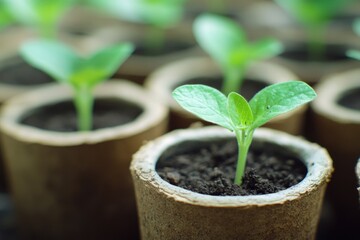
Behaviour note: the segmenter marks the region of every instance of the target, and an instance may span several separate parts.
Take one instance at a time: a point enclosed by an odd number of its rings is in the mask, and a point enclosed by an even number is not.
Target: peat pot
[[[311,138],[326,148],[334,159],[334,166],[336,170],[334,174],[333,180],[329,186],[329,195],[333,205],[338,223],[336,227],[346,229],[351,228],[358,234],[358,227],[360,223],[360,216],[357,193],[356,189],[357,185],[357,181],[354,169],[360,154],[360,74],[360,70],[358,69],[332,75],[324,79],[315,87],[318,97],[311,104]]]
[[[259,195],[235,196],[214,196],[197,193],[173,185],[163,180],[156,171],[158,159],[170,157],[181,152],[188,152],[216,141],[223,141],[234,138],[233,134],[227,130],[214,126],[174,131],[144,145],[134,156],[130,167],[135,187],[142,240],[161,239],[192,239],[196,240],[245,239],[314,239],[325,189],[332,173],[332,162],[326,151],[317,145],[279,131],[267,129],[259,129],[255,132],[252,146],[263,149],[266,145],[271,145],[273,149],[290,153],[300,159],[306,167],[307,173],[304,179],[294,186],[275,193]]]
[[[216,63],[208,57],[194,57],[177,61],[167,64],[153,72],[145,81],[145,87],[149,89],[158,99],[169,107],[170,111],[170,121],[169,125],[170,129],[187,128],[193,123],[201,120],[199,118],[183,109],[172,97],[171,93],[177,87],[186,84],[203,84],[218,88],[221,88],[222,78],[222,74]],[[240,92],[249,100],[258,91],[271,84],[299,79],[295,75],[281,66],[265,62],[257,62],[250,65],[246,73],[244,83]],[[308,106],[303,106],[278,117],[266,124],[267,127],[285,131],[292,134],[301,134],[303,119]]]
[[[129,167],[132,154],[137,150],[143,142],[154,138],[163,134],[166,128],[167,111],[163,106],[153,101],[151,96],[133,83],[118,80],[104,83],[95,90],[94,121],[94,130],[87,132],[78,132],[74,130],[76,123],[75,111],[72,104],[72,91],[67,86],[53,85],[29,92],[11,99],[3,106],[0,124],[5,156],[5,163],[9,176],[11,190],[17,216],[19,230],[24,239],[137,239],[138,232],[135,202]]]

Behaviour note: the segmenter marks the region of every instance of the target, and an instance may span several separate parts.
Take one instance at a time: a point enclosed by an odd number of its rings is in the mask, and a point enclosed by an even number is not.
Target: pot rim
[[[345,107],[341,105],[337,102],[340,98],[344,94],[352,89],[360,89],[360,83],[359,79],[360,73],[360,69],[355,69],[336,74],[335,74],[323,79],[319,84],[315,86],[315,90],[318,95],[316,99],[311,103],[311,108],[318,114],[323,115],[327,117],[335,120],[342,123],[346,124],[351,123],[360,124],[360,111]]]
[[[311,143],[299,137],[297,137],[275,130],[264,128],[257,129],[254,134],[254,141],[261,141],[274,143],[286,148],[291,147],[293,152],[302,158],[308,170],[306,177],[299,183],[285,190],[270,194],[242,196],[212,196],[198,193],[175,186],[167,182],[160,177],[155,170],[155,166],[158,159],[165,150],[181,142],[189,140],[200,139],[206,141],[216,138],[225,138],[234,137],[234,134],[223,128],[215,126],[206,127],[195,129],[177,130],[164,135],[161,137],[144,145],[134,156],[130,168],[134,179],[137,178],[145,184],[167,197],[183,203],[208,207],[258,207],[273,204],[283,204],[286,202],[294,200],[308,194],[312,191],[316,190],[319,186],[329,181],[333,170],[331,159],[326,150],[314,143]]]
[[[21,141],[56,146],[66,146],[86,144],[94,144],[116,138],[121,139],[138,134],[149,129],[159,124],[167,118],[167,109],[158,102],[154,100],[150,94],[134,83],[129,82],[125,80],[113,79],[107,81],[95,88],[94,92],[94,96],[98,98],[115,98],[133,103],[141,107],[143,111],[134,121],[119,126],[100,129],[88,132],[62,132],[50,131],[28,126],[18,123],[18,120],[26,111],[43,106],[61,101],[71,100],[73,95],[72,90],[69,86],[62,85],[55,83],[26,93],[15,97],[6,102],[2,109],[0,121],[0,128],[2,132],[12,136]]]
[[[188,58],[171,62],[156,70],[145,80],[144,86],[157,97],[159,101],[163,102],[173,111],[186,116],[195,116],[191,113],[183,109],[172,97],[171,93],[174,88],[180,83],[195,77],[204,77],[217,75],[221,75],[221,71],[218,65],[209,57],[191,57],[193,58]],[[265,83],[270,84],[278,83],[293,80],[298,80],[299,78],[293,73],[280,65],[271,63],[267,61],[259,61],[250,64],[246,75],[260,80]],[[284,119],[297,112],[305,111],[307,107],[303,106],[281,115],[276,118],[279,119]],[[275,76],[269,76],[268,71],[273,72]],[[262,72],[258,70],[262,68]]]

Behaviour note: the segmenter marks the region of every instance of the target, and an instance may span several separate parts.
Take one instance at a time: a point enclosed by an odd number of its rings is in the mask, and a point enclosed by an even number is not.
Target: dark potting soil
[[[305,176],[307,172],[306,166],[298,159],[278,148],[278,146],[266,145],[257,148],[252,146],[249,151],[245,173],[242,185],[239,186],[233,183],[235,175],[236,162],[237,158],[237,145],[235,140],[222,141],[206,143],[202,142],[184,142],[176,146],[178,150],[170,149],[161,156],[157,164],[156,169],[160,177],[171,184],[196,192],[209,195],[223,196],[252,195],[257,195],[273,193],[286,189],[300,182]]]
[[[17,85],[23,85],[27,86],[36,85],[47,83],[54,82],[54,81],[50,76],[39,70],[31,66],[18,56],[17,56],[12,59],[7,60],[8,62],[2,64],[2,68],[0,68],[0,82],[3,83]]]
[[[345,54],[348,49],[344,46],[333,44],[327,44],[326,46],[325,44],[324,58],[319,61],[324,62],[328,62],[341,61],[349,59]],[[304,43],[297,43],[295,46],[287,49],[281,54],[279,55],[285,58],[294,60],[299,61],[309,61],[310,59],[308,48],[308,45]]]
[[[64,101],[56,104],[44,106],[33,111],[22,117],[20,123],[42,129],[47,130],[61,132],[73,132],[77,131],[77,118],[73,102],[69,101]],[[93,112],[93,130],[122,125],[130,122],[134,120],[142,113],[142,109],[135,104],[123,101],[111,99],[100,99],[95,101]]]
[[[357,89],[353,89],[346,92],[339,98],[337,102],[341,105],[347,108],[349,108],[355,110],[360,111],[360,88],[355,88]]]
[[[243,85],[241,88],[240,93],[245,99],[249,100],[259,91],[267,86],[264,82],[259,80],[253,79],[244,79]],[[182,85],[187,84],[201,84],[205,85],[221,90],[221,89],[223,82],[223,78],[220,76],[211,76],[207,77],[198,77],[187,80],[181,83],[180,85],[174,86],[174,89]]]
[[[190,48],[194,46],[189,43],[185,42],[167,41],[165,41],[161,48],[154,50],[148,50],[146,45],[143,44],[145,43],[137,43],[135,48],[134,55],[145,56],[161,56],[161,55],[173,53],[185,50]]]

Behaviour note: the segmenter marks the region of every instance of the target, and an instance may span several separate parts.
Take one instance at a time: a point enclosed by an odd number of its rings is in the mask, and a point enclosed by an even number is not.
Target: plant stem
[[[146,37],[147,38],[145,42],[146,46],[145,47],[147,52],[150,54],[156,53],[160,51],[163,46],[165,40],[164,39],[164,29],[158,26],[150,26]]]
[[[241,88],[244,76],[244,71],[245,67],[243,66],[244,67],[230,68],[225,71],[225,77],[222,88],[222,94],[223,92],[226,96],[227,95],[231,92],[239,92]]]
[[[94,99],[91,90],[92,89],[87,86],[80,86],[75,89],[75,100],[74,98],[77,115],[77,126],[79,131],[90,131],[92,128],[92,115],[93,105]]]
[[[308,46],[309,60],[315,61],[319,61],[323,59],[325,54],[325,42],[324,44],[325,32],[326,29],[323,23],[320,25],[313,25],[308,27]]]
[[[242,179],[244,175],[246,163],[247,156],[250,145],[252,141],[253,130],[250,130],[250,131],[242,129],[243,130],[236,130],[235,132],[237,140],[238,146],[238,158],[237,162],[236,173],[234,181],[235,184],[240,185],[242,184]]]

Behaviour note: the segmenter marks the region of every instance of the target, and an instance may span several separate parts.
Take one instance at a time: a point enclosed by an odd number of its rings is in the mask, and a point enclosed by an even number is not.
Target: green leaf
[[[282,44],[282,43],[275,39],[270,38],[267,38],[259,40],[251,45],[251,54],[250,58],[253,59],[263,59],[272,57],[277,55],[283,52],[284,48]]]
[[[262,125],[271,119],[281,114],[292,110],[301,105],[311,101],[316,97],[316,93],[310,86],[303,82],[297,81],[290,81],[288,82],[280,83],[269,86],[263,89],[254,96],[249,103],[253,113],[254,117],[254,122],[252,128],[256,128]]]
[[[355,59],[360,60],[360,51],[354,50],[348,50],[346,53],[347,56]]]
[[[315,25],[324,24],[327,22],[338,12],[347,5],[354,0],[274,0],[286,10],[299,21],[305,24],[310,25]]]
[[[23,58],[29,63],[33,66],[47,73],[51,76],[56,80],[60,82],[67,82],[73,73],[74,69],[74,65],[77,63],[78,59],[76,55],[73,50],[66,45],[59,42],[46,40],[34,40],[25,43],[21,46],[20,53]]]
[[[214,15],[210,14],[204,14],[196,18],[193,26],[193,30],[197,41],[204,50],[216,61],[224,68],[229,65],[230,61],[230,57],[234,51],[236,51],[246,43],[245,35],[238,24],[224,17]]]
[[[233,127],[229,118],[227,111],[227,100],[226,96],[219,91],[213,88],[207,86],[194,84],[196,85],[184,85],[177,88],[173,91],[173,97],[183,108],[199,117],[204,120],[224,127],[232,131]]]
[[[360,18],[357,18],[354,22],[353,24],[353,28],[355,33],[360,36]]]
[[[228,103],[227,107],[229,116],[234,126],[239,129],[244,129],[253,124],[253,114],[249,104],[248,103],[245,98],[238,94],[234,92],[233,92],[229,94],[228,99]]]
[[[121,64],[130,56],[134,49],[134,45],[130,43],[124,43],[113,46],[108,47],[97,52],[88,58],[75,62],[77,63],[74,67],[74,74],[70,77],[69,81],[74,85],[83,85],[92,86],[96,85],[100,82],[105,80],[112,76],[118,69]]]

